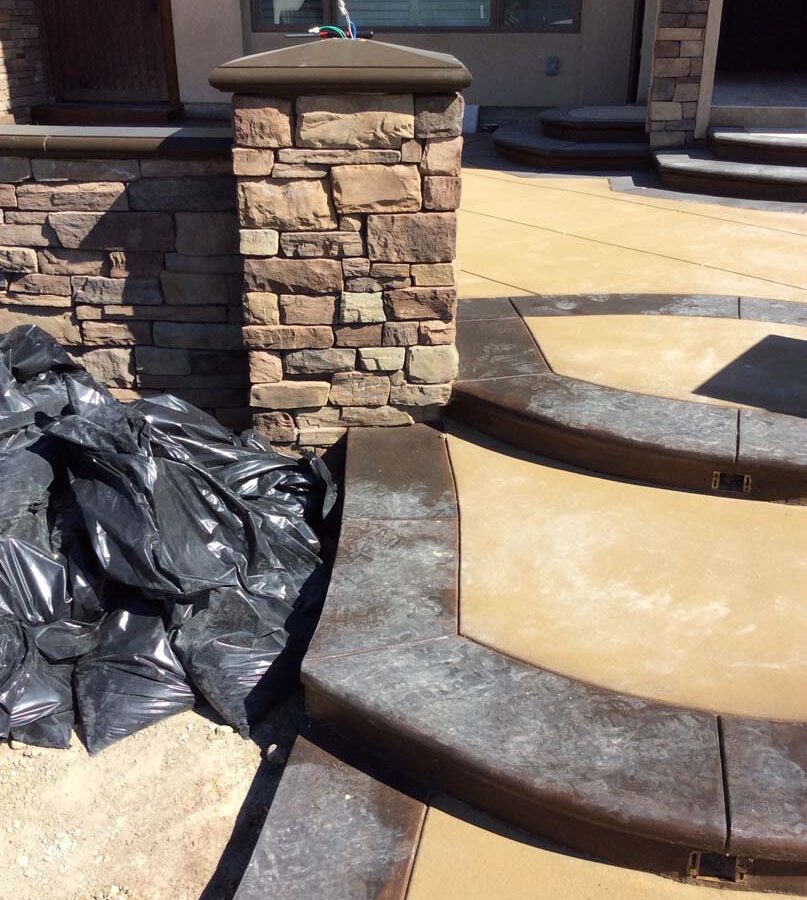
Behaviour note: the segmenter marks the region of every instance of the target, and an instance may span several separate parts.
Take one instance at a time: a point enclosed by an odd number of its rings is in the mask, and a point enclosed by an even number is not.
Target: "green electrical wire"
[[[336,26],[328,25],[323,25],[318,27],[320,31],[330,31],[335,33],[343,39],[347,40],[348,38],[345,32],[340,28]]]

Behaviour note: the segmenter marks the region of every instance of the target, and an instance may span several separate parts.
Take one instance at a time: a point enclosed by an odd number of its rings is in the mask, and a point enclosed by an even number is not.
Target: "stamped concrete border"
[[[744,410],[635,393],[581,381],[553,373],[521,316],[628,315],[703,316],[807,325],[807,304],[730,296],[607,294],[599,295],[551,295],[466,301],[460,304],[457,339],[461,367],[450,410],[453,417],[519,448],[592,471],[670,487],[763,500],[791,499],[807,497],[807,419],[759,410]]]
[[[415,428],[353,431],[348,438],[344,531],[323,616],[303,670],[307,708],[314,719],[417,776],[427,788],[445,791],[504,820],[577,851],[620,864],[685,879],[714,876],[754,887],[807,892],[807,767],[803,726],[740,721],[599,689],[507,657],[458,634],[458,555],[453,483],[444,436],[424,425]]]

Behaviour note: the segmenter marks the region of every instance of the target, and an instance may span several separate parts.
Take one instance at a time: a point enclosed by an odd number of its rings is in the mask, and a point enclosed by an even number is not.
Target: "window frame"
[[[507,26],[503,25],[504,0],[491,0],[491,24],[484,26],[372,26],[368,29],[380,34],[399,33],[429,34],[434,33],[505,34],[535,33],[570,34],[579,34],[582,30],[582,0],[571,0],[573,10],[571,25],[542,26]],[[293,29],[294,25],[268,25],[260,23],[260,0],[250,0],[251,8],[251,25],[253,33],[284,33]],[[323,4],[324,24],[333,24],[337,18],[337,5],[335,0],[322,0]]]

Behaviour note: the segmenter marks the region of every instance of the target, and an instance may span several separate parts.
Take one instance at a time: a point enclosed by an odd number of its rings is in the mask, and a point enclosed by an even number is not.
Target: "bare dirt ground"
[[[0,841],[2,868],[0,899],[9,900],[230,900],[253,849],[301,717],[297,696],[274,711],[250,741],[242,739],[228,727],[195,711],[166,720],[118,743],[92,758],[74,735],[70,750],[49,750],[0,744]]]

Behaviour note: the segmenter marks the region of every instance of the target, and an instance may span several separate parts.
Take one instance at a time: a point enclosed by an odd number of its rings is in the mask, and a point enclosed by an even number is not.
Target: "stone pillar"
[[[648,111],[648,123],[651,147],[658,149],[690,147],[694,144],[698,106],[703,70],[705,39],[710,0],[660,0]]]
[[[458,91],[471,81],[467,70],[454,58],[371,42],[327,40],[267,53],[219,67],[210,78],[215,87],[234,91],[234,171],[237,177],[241,252],[244,258],[244,341],[250,352],[251,403],[256,427],[277,444],[321,448],[335,443],[350,426],[400,426],[420,420],[448,402],[458,360],[455,347],[456,273],[456,210],[460,201],[463,100]]]

